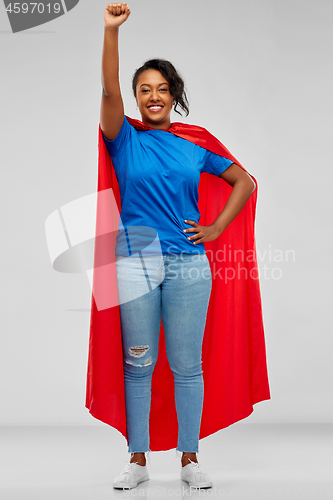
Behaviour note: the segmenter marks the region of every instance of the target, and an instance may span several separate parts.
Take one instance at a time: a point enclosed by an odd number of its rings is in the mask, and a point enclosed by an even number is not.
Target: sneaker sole
[[[182,477],[181,479],[189,484],[190,487],[201,488],[208,488],[213,487],[213,485],[212,481],[201,483],[192,483],[190,482],[186,479]]]
[[[149,476],[144,476],[144,477],[133,483],[119,483],[113,484],[113,488],[118,489],[129,489],[134,488],[140,483],[149,480]]]

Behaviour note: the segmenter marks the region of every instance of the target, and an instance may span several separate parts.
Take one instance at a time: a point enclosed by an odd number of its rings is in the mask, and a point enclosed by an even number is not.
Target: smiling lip
[[[149,106],[148,108],[150,112],[154,112],[154,113],[158,112],[163,109],[163,106],[157,105],[151,105],[153,106]]]

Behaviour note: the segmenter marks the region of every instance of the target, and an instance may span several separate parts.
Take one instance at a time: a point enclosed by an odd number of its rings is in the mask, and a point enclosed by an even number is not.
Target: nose
[[[156,90],[152,89],[150,97],[152,101],[156,101],[159,100],[158,91],[155,89]]]

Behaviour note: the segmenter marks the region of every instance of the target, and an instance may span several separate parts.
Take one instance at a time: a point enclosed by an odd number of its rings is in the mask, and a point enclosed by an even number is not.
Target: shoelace
[[[137,463],[136,464],[138,463],[136,462],[131,462],[133,463],[128,463],[125,467],[122,473],[122,474],[124,473],[128,473],[132,472],[133,466],[133,464]]]
[[[150,451],[149,449],[146,453],[148,462],[150,465]],[[127,464],[127,460],[123,460],[126,462]],[[137,463],[139,462],[134,462]]]
[[[200,464],[192,461],[188,458],[189,462],[190,460],[190,464],[189,464],[191,469],[192,469],[196,472],[203,472],[201,468]]]

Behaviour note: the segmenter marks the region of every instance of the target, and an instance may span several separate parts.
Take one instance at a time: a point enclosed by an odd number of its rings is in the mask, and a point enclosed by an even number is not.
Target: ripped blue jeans
[[[174,377],[175,399],[178,423],[178,437],[177,450],[183,452],[198,452],[199,436],[204,392],[201,360],[202,344],[210,295],[212,286],[212,276],[209,262],[206,254],[179,253],[175,254],[126,257],[116,256],[116,262],[124,361],[125,398],[128,444],[128,452],[149,452],[149,419],[151,399],[151,384],[153,371],[157,360],[161,317],[163,321],[167,358]]]

